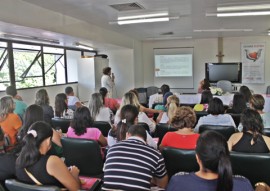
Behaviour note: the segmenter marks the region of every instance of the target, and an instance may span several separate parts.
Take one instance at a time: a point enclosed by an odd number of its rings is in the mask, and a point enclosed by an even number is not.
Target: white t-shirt
[[[108,92],[112,93],[113,88],[114,84],[114,83],[109,75],[103,75],[101,79],[101,86],[106,88],[108,91]]]
[[[80,102],[80,100],[75,96],[67,96],[68,98],[68,106],[72,106],[76,104],[76,102]]]
[[[100,109],[99,113],[94,120],[97,121],[105,121],[110,123],[111,124],[112,119],[113,121],[113,115],[112,111],[108,108],[107,107],[104,107],[100,108]]]

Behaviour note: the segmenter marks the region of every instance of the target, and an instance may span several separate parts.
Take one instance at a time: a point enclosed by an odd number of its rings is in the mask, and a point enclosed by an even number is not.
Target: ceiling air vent
[[[110,6],[115,9],[121,12],[122,11],[127,11],[136,10],[140,10],[144,9],[144,7],[138,3],[135,2],[133,3],[118,4],[110,5]]]

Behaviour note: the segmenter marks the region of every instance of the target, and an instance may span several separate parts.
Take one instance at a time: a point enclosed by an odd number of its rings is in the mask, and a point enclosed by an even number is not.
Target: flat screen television
[[[242,63],[240,62],[235,62],[233,63],[205,63],[205,78],[211,83],[216,83],[221,80],[227,80],[232,82],[233,83],[241,83],[242,81]]]

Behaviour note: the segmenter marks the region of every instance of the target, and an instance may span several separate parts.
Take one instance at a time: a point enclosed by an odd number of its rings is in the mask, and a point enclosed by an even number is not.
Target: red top
[[[195,149],[197,140],[200,135],[196,133],[194,134],[186,135],[180,134],[173,132],[167,132],[163,138],[161,144],[162,146],[166,146],[171,147],[183,149]]]
[[[117,111],[117,106],[119,105],[117,101],[118,100],[116,100],[112,98],[105,98],[105,104],[104,102],[105,107],[107,107],[111,109],[113,111]]]

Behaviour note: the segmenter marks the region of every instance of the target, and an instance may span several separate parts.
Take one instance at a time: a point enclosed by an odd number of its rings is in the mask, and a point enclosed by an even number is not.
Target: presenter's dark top
[[[217,179],[212,180],[208,180],[198,177],[195,173],[191,173],[179,172],[171,178],[171,179],[166,190],[167,191],[177,191],[181,190],[186,191],[216,191]],[[233,176],[233,190],[231,191],[254,191],[254,190],[249,180],[241,176]]]
[[[64,187],[59,181],[52,176],[47,173],[46,166],[47,162],[50,156],[46,155],[42,155],[38,161],[33,165],[29,167],[26,168],[28,172],[30,172],[38,181],[44,185],[54,185],[60,187]],[[35,185],[36,183],[31,179],[23,168],[16,167],[16,175],[18,180],[25,183]]]
[[[247,132],[243,132],[243,134],[241,138],[236,144],[232,146],[232,151],[240,152],[253,153],[268,153],[270,152],[269,149],[266,144],[262,136],[263,135],[258,135],[258,137],[256,143],[252,144],[251,143],[253,136],[253,135]]]

